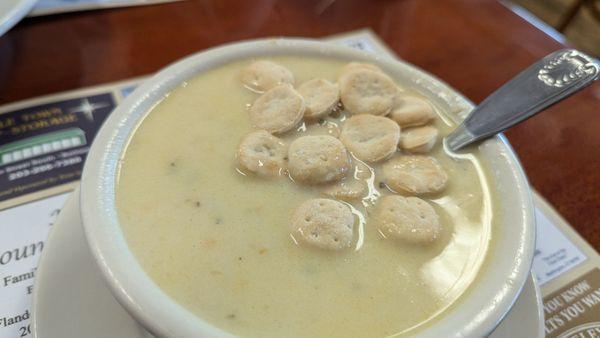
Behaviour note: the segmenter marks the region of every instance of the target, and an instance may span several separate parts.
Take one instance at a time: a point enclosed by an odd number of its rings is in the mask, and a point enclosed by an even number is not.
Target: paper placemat
[[[32,10],[28,15],[28,17],[57,14],[61,13],[81,11],[112,8],[121,7],[125,7],[156,4],[178,1],[183,1],[181,0],[38,0],[38,1]]]

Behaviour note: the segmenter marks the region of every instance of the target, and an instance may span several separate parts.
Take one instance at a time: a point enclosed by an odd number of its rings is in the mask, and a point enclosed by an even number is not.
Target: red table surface
[[[378,34],[400,57],[436,75],[477,103],[521,70],[545,55],[564,46],[530,24],[496,1],[488,0],[388,0],[359,1],[355,0],[286,1],[264,0],[242,1],[228,0],[214,1],[188,0],[166,4],[75,13],[26,19],[0,38],[0,104],[42,95],[149,74],[186,55],[227,42],[259,37],[284,36],[321,37],[368,27]],[[556,105],[547,111],[511,129],[506,134],[519,156],[531,183],[596,250],[600,248],[600,85],[596,83],[575,96]]]

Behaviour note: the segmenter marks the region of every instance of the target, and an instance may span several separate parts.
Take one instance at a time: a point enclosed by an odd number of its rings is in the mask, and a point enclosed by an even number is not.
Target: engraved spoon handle
[[[549,106],[571,95],[590,84],[597,79],[600,73],[600,62],[574,49],[563,49],[555,52],[545,57],[526,69],[494,92],[472,111],[468,116],[445,140],[450,150],[455,151],[474,142],[491,136],[503,131],[543,110]]]

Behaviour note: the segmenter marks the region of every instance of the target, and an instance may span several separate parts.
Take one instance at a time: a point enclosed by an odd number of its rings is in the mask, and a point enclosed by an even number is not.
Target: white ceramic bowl
[[[87,240],[100,269],[117,300],[149,331],[160,337],[222,337],[231,336],[203,321],[169,298],[145,273],[129,250],[119,225],[115,204],[115,190],[118,162],[131,135],[139,123],[152,107],[185,80],[203,72],[234,60],[282,55],[328,56],[351,61],[364,61],[376,64],[393,77],[407,83],[431,98],[445,110],[455,114],[468,112],[473,106],[470,102],[436,78],[406,63],[323,42],[295,39],[267,39],[231,44],[193,55],[166,68],[147,81],[123,102],[117,108],[108,119],[95,139],[85,166],[81,183],[81,200],[83,224]],[[491,332],[512,306],[528,276],[533,255],[535,237],[533,211],[528,183],[515,155],[504,138],[500,136],[480,144],[482,162],[492,169],[489,178],[496,191],[499,217],[494,225],[500,229],[494,232],[487,259],[478,278],[463,297],[440,318],[419,333],[417,337],[481,337]]]

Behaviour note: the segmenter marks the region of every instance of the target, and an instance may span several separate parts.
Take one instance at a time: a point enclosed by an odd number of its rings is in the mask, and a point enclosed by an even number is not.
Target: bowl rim
[[[119,225],[115,204],[115,189],[121,156],[132,134],[148,112],[170,92],[187,79],[197,74],[235,60],[280,55],[299,55],[332,57],[347,60],[371,62],[387,70],[391,69],[406,76],[421,90],[427,91],[447,103],[453,113],[464,115],[473,108],[473,104],[441,80],[403,61],[321,41],[293,38],[268,38],[228,44],[191,55],[165,68],[147,80],[123,101],[117,107],[104,123],[92,145],[82,173],[80,202],[85,236],[93,256],[112,293],[128,312],[153,334],[162,337],[232,337],[232,335],[212,326],[194,315],[169,297],[146,274],[129,249]],[[456,309],[450,310],[430,326],[416,333],[416,337],[466,337],[487,335],[497,326],[512,306],[529,275],[535,243],[535,226],[532,200],[527,179],[514,152],[504,137],[500,135],[482,143],[491,153],[497,155],[495,165],[503,168],[498,174],[498,180],[505,179],[510,184],[502,185],[503,194],[511,194],[509,209],[520,223],[513,234],[503,233],[499,250],[503,255],[486,258],[494,267],[480,280],[469,286],[467,299],[460,299]]]

